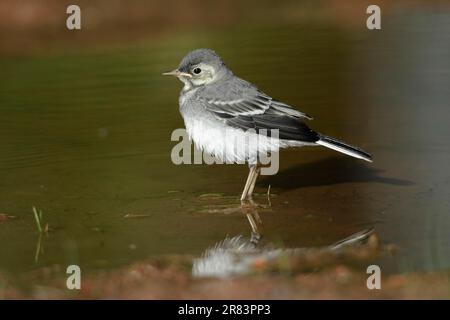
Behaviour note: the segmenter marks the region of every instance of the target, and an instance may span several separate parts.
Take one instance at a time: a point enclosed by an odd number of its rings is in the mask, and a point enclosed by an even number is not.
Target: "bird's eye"
[[[197,67],[193,69],[193,73],[197,75],[201,73],[202,70],[198,67]]]

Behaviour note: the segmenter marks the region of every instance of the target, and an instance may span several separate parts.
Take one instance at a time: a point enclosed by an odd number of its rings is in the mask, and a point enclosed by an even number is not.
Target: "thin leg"
[[[255,168],[251,183],[248,191],[247,198],[252,198],[253,191],[256,183],[257,178],[260,172],[260,168],[256,166],[255,167]]]
[[[251,166],[250,169],[248,177],[240,200],[242,201],[246,199],[249,191],[250,186],[253,180],[253,177],[255,173],[256,166]]]
[[[257,246],[262,236],[258,227],[258,225],[262,225],[262,222],[257,212],[256,213],[250,213],[246,214],[252,230],[251,233],[251,237],[250,241],[253,245]]]

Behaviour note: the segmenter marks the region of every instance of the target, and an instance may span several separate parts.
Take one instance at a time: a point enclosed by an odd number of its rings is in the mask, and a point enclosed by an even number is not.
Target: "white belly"
[[[287,142],[278,139],[256,134],[256,132],[251,130],[246,131],[229,127],[223,123],[212,118],[208,119],[198,119],[185,117],[185,124],[189,137],[195,144],[197,148],[213,156],[223,162],[228,163],[243,163],[247,162],[251,164],[256,164],[258,157],[258,153],[267,155],[270,152],[276,152],[280,149],[288,146]]]

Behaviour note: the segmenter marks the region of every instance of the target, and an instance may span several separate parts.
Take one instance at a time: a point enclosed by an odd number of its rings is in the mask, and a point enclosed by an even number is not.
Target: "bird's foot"
[[[256,232],[252,232],[251,235],[250,242],[255,248],[257,247],[259,243],[262,238],[262,235],[260,233]]]

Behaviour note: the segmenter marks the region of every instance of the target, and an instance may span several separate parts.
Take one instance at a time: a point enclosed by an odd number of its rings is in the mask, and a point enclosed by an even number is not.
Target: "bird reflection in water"
[[[272,243],[260,244],[261,234],[260,227],[262,223],[257,211],[246,213],[252,229],[250,238],[240,235],[232,237],[228,237],[209,248],[204,251],[200,258],[194,259],[192,273],[194,277],[225,277],[248,274],[258,270],[258,266],[265,266],[265,270],[279,269],[280,263],[288,261],[291,268],[310,270],[318,267],[322,264],[326,264],[341,258],[358,258],[372,256],[375,252],[378,246],[376,237],[373,229],[364,230],[354,234],[329,246],[314,248],[287,248],[277,247]],[[361,248],[362,251],[351,251],[355,248]],[[296,268],[291,266],[296,264]]]

